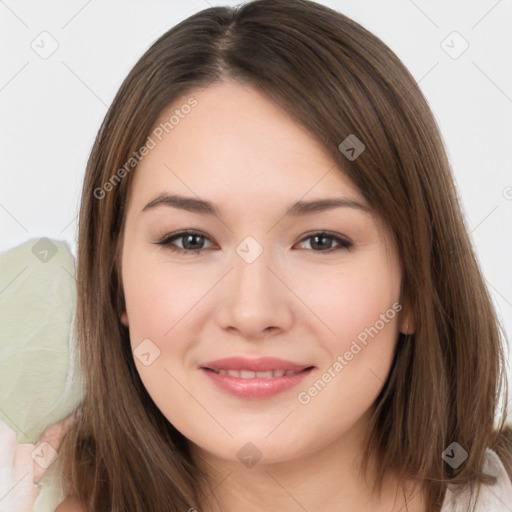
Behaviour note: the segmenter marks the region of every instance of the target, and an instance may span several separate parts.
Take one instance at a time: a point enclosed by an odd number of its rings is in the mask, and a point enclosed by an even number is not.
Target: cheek
[[[136,367],[146,389],[159,408],[164,411],[170,396],[180,397],[180,388],[173,376],[180,382],[184,379],[183,359],[190,344],[190,325],[187,312],[197,300],[193,289],[187,285],[189,277],[186,273],[172,271],[171,266],[156,262],[147,257],[143,258],[134,254],[123,260],[123,282],[126,306],[129,322],[130,341]],[[185,411],[183,403],[179,406]]]
[[[140,331],[141,328],[149,329],[154,336],[162,329],[161,325],[169,323],[172,318],[172,308],[177,306],[176,298],[186,296],[188,287],[184,286],[182,273],[175,273],[171,276],[169,267],[147,254],[148,251],[133,244],[123,257],[123,286],[127,311],[130,323],[131,332]]]
[[[150,257],[134,254],[123,261],[123,282],[127,314],[128,314],[131,343],[133,348],[145,338],[151,338],[160,348],[164,356],[169,352],[176,353],[182,349],[179,340],[184,340],[194,329],[194,320],[202,309],[205,296],[217,278],[212,277],[212,269],[205,270],[193,265],[177,265],[165,260],[165,256]]]
[[[398,332],[398,318],[401,307],[399,303],[400,293],[400,276],[396,269],[386,265],[376,265],[366,266],[358,271],[354,268],[339,275],[329,296],[317,302],[318,311],[323,311],[324,315],[322,319],[334,333],[328,333],[320,339],[328,354],[314,382],[310,382],[298,399],[300,404],[306,404],[306,411],[318,411],[326,423],[332,425],[331,434],[334,436],[353,425],[372,404],[381,390],[388,376],[392,361]]]
[[[157,336],[163,330],[166,317],[163,313],[162,306],[164,303],[173,304],[171,300],[172,290],[170,287],[166,287],[164,279],[157,279],[153,273],[144,271],[142,267],[136,268],[126,268],[126,272],[123,276],[124,291],[132,344],[135,340],[132,338]]]
[[[375,261],[366,265],[348,267],[339,272],[330,272],[329,279],[325,279],[321,287],[318,280],[310,282],[304,294],[309,297],[308,301],[312,309],[318,316],[332,335],[326,339],[332,339],[331,348],[342,349],[359,335],[376,324],[379,331],[393,335],[397,324],[397,318],[400,305],[393,307],[400,300],[400,276],[396,268]]]

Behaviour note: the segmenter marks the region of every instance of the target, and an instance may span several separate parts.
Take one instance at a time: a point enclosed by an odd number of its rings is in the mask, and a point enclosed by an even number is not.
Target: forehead
[[[134,177],[133,194],[147,198],[152,193],[172,190],[205,197],[214,195],[232,201],[237,196],[249,195],[255,200],[259,198],[296,201],[307,195],[332,194],[364,200],[359,192],[318,140],[277,105],[251,87],[230,80],[190,91],[177,99],[162,112],[150,135],[155,144],[138,165]],[[194,108],[184,107],[195,103]]]

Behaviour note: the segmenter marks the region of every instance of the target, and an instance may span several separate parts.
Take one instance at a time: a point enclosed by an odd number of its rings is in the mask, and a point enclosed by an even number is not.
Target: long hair
[[[125,304],[119,264],[127,197],[139,154],[162,111],[178,98],[228,78],[252,86],[282,108],[321,143],[390,229],[397,247],[403,273],[402,291],[412,305],[416,332],[407,338],[399,333],[391,371],[374,405],[361,471],[365,471],[372,455],[378,458],[378,474],[372,491],[380,493],[383,477],[389,470],[424,481],[428,510],[439,510],[448,483],[474,486],[489,479],[481,472],[486,448],[494,448],[512,474],[512,444],[506,424],[506,380],[503,347],[506,335],[497,317],[471,244],[438,125],[419,87],[398,57],[376,36],[342,14],[308,0],[257,0],[238,6],[208,8],[180,22],[154,42],[128,74],[109,109],[97,135],[87,164],[80,209],[77,264],[77,337],[86,392],[76,420],[63,441],[56,467],[66,490],[94,512],[182,511],[197,507],[211,490],[207,476],[191,460],[188,440],[162,415],[141,383],[131,352],[128,329],[119,321]],[[469,453],[466,461],[455,470],[442,459],[442,452],[455,441]],[[348,159],[338,145],[352,134],[365,144],[365,150],[357,159]]]

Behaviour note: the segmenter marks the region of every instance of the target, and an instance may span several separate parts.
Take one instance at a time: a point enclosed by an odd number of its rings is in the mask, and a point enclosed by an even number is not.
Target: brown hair
[[[87,165],[80,212],[77,266],[78,297],[77,333],[86,393],[76,420],[61,446],[58,469],[66,490],[88,506],[87,511],[183,511],[200,505],[209,480],[191,460],[188,441],[161,413],[144,388],[133,361],[128,332],[119,319],[125,306],[119,266],[126,201],[134,171],[127,171],[109,188],[103,187],[145,143],[161,112],[183,94],[229,77],[252,86],[281,107],[318,139],[389,227],[395,240],[403,271],[402,291],[412,305],[416,328],[412,337],[399,334],[391,370],[375,405],[362,472],[373,454],[378,458],[378,476],[374,490],[380,492],[383,477],[389,470],[424,481],[428,510],[439,510],[448,483],[473,485],[485,480],[481,470],[486,448],[495,448],[512,474],[512,446],[504,409],[496,431],[494,423],[502,392],[507,400],[503,345],[505,335],[494,310],[471,244],[438,126],[419,87],[397,56],[378,38],[342,14],[308,0],[256,0],[241,6],[209,8],[189,17],[160,37],[137,62],[120,88],[100,128]],[[445,463],[440,454],[455,440],[469,453],[466,461],[455,470]],[[367,146],[356,160],[347,159],[337,147],[351,133]]]

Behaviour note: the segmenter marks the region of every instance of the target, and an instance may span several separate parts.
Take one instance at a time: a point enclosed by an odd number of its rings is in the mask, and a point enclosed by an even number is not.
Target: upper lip
[[[297,363],[273,357],[264,357],[255,359],[240,357],[230,357],[204,363],[199,365],[202,368],[206,368],[216,370],[247,370],[256,372],[260,372],[274,370],[303,370],[312,366],[312,365]]]

